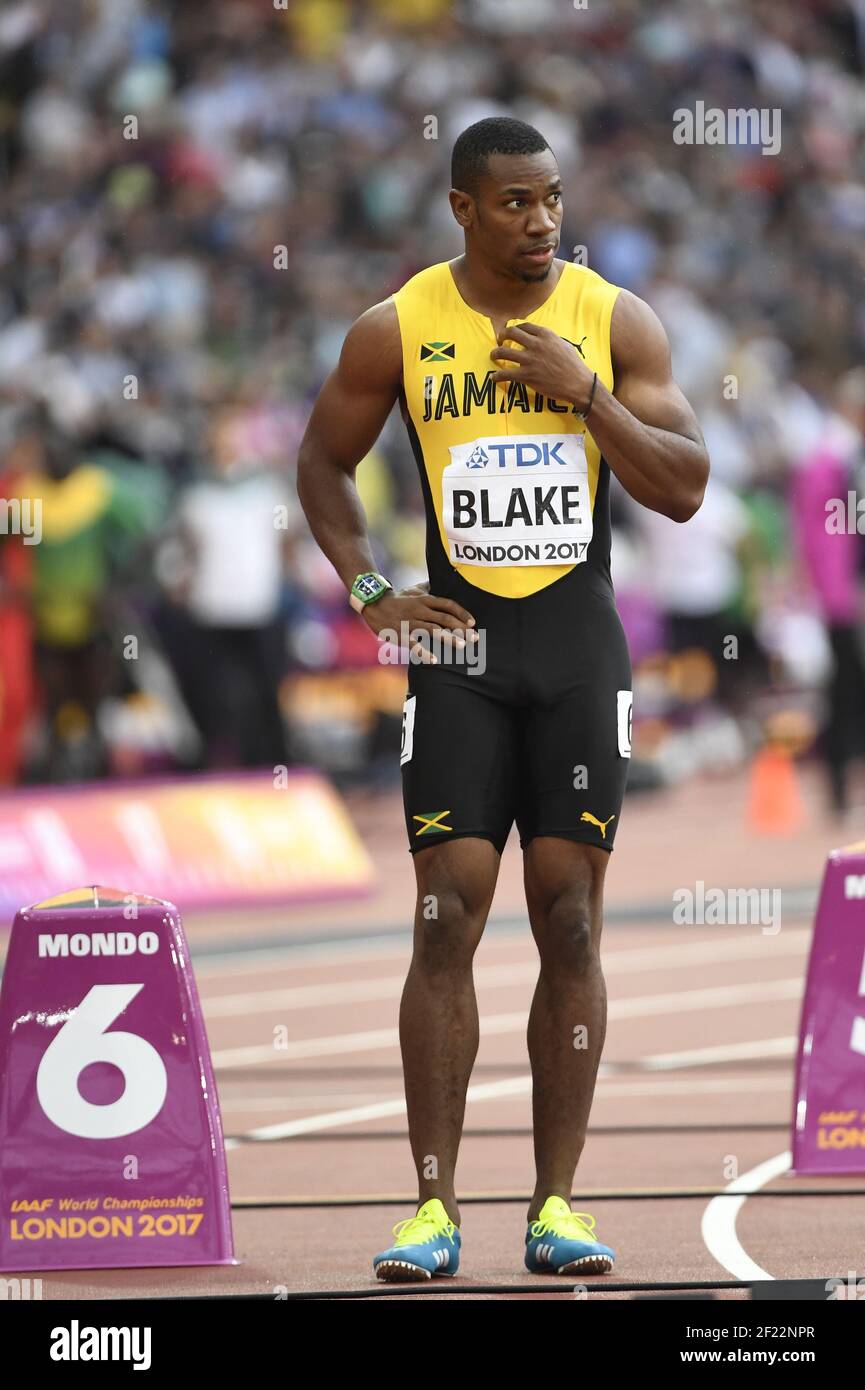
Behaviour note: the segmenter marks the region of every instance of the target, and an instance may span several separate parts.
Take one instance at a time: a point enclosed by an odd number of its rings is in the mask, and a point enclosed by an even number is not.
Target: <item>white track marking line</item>
[[[404,1115],[406,1111],[404,1098],[389,1099],[253,1129],[242,1136],[243,1140],[276,1140],[303,1133],[335,1128],[381,1118]],[[634,1081],[600,1077],[594,1099],[608,1099],[649,1094],[693,1094],[693,1080],[685,1078],[678,1081],[647,1078]],[[495,1082],[468,1086],[467,1104],[531,1094],[532,1075],[524,1074]],[[701,1081],[701,1092],[734,1093],[780,1089],[789,1090],[789,1079],[785,1077],[751,1078],[707,1078]],[[230,1139],[225,1141],[227,1149],[239,1147],[241,1139]],[[761,1045],[756,1042],[751,1045],[756,1050]]]
[[[801,975],[785,979],[749,982],[738,984],[715,986],[698,989],[672,991],[667,993],[614,1000],[608,1007],[608,1017],[612,1019],[624,1019],[718,1007],[733,1007],[745,1004],[778,1001],[802,997],[804,981]]]
[[[665,947],[626,949],[608,954],[602,962],[607,976],[689,967],[694,965],[731,963],[756,957],[774,960],[785,955],[804,956],[809,933],[799,932],[773,942],[770,954],[760,937],[689,943]],[[243,1016],[273,1008],[288,1009],[309,1008],[336,1003],[380,1000],[399,997],[404,985],[404,975],[358,980],[331,981],[235,994],[204,996],[202,1001],[207,1018]],[[534,981],[538,972],[537,960],[474,967],[475,985],[481,988],[497,988]]]
[[[333,966],[335,957],[338,965],[370,959],[396,959],[409,957],[411,953],[411,941],[406,936],[398,943],[388,936],[367,936],[359,934],[358,941],[346,940],[305,945],[264,947],[257,949],[234,951],[193,960],[197,979],[212,978],[217,979],[223,975],[259,974],[265,971],[282,969],[293,972],[299,962],[303,966]],[[507,940],[509,934],[496,939]]]
[[[641,1018],[666,1014],[789,1000],[801,997],[804,982],[800,975],[789,979],[711,987],[695,990],[685,990],[612,1001],[608,1007],[608,1020]],[[216,1069],[241,1067],[294,1059],[343,1055],[398,1048],[399,1034],[397,1027],[292,1040],[279,1049],[272,1043],[216,1050],[211,1055]],[[528,1013],[523,1010],[481,1018],[480,1031],[482,1037],[524,1032]]]
[[[405,975],[305,985],[233,995],[212,996],[201,999],[207,1019],[236,1016],[243,1016],[272,1009],[292,1010],[344,1003],[378,1001],[399,997],[404,986]],[[475,984],[490,987],[505,987],[537,976],[537,968],[520,963],[476,968],[474,974]]]
[[[737,1216],[749,1195],[758,1191],[777,1177],[789,1170],[792,1160],[791,1151],[785,1151],[763,1162],[731,1182],[725,1189],[725,1193],[742,1193],[741,1197],[734,1198],[727,1196],[713,1198],[704,1211],[701,1223],[701,1234],[709,1252],[719,1265],[738,1280],[768,1280],[774,1278],[751,1259],[741,1245],[736,1232]]]
[[[274,946],[194,959],[196,978],[200,981],[210,977],[217,980],[224,975],[260,974],[264,971],[294,971],[298,963],[305,967],[335,967],[371,959],[407,961],[411,955],[411,941],[408,931],[397,942],[390,936],[358,936],[357,940],[346,940],[297,946]],[[497,929],[494,921],[490,923],[491,935],[484,938],[486,948],[509,947],[520,943],[533,944],[527,918],[523,929],[506,918]],[[614,957],[682,950],[678,945],[651,948],[616,946],[618,927],[617,923],[601,943],[605,966]],[[768,939],[777,945],[785,942],[785,949],[806,949],[811,937],[811,927],[787,927]],[[736,935],[723,937],[720,941],[733,945],[743,940],[746,931],[757,947],[765,937],[753,927],[743,926],[737,929]],[[727,930],[726,924],[717,926],[679,927],[680,932],[704,931],[719,932]],[[622,923],[621,931],[633,931],[631,923]],[[660,930],[674,929],[672,922]]]
[[[269,1126],[259,1127],[247,1132],[240,1138],[225,1138],[225,1150],[236,1149],[245,1141],[277,1140],[298,1134],[341,1127],[345,1125],[394,1116],[403,1116],[407,1113],[404,1099],[403,1099],[378,1102],[363,1106],[357,1106]]]
[[[796,1035],[790,1035],[757,1042],[742,1042],[685,1051],[680,1051],[654,1055],[643,1064],[647,1070],[675,1070],[684,1065],[693,1066],[735,1060],[762,1059],[772,1057],[794,1057],[798,1041]]]
[[[406,1114],[405,1098],[401,1098],[358,1107],[353,1107],[323,1115],[306,1117],[302,1119],[256,1129],[245,1135],[246,1139],[276,1139],[326,1128],[333,1128],[362,1121]],[[494,1082],[468,1086],[467,1103],[497,1099],[503,1096],[524,1093],[531,1085],[531,1077],[519,1076]],[[237,1141],[226,1141],[226,1147],[237,1147]]]
[[[291,1110],[307,1109],[312,1105],[326,1105],[341,1101],[373,1103],[379,1098],[375,1094],[349,1093],[344,1095],[330,1094],[299,1096],[270,1096],[258,1102],[252,1098],[234,1100],[221,1098],[221,1111]],[[693,1095],[693,1080],[663,1081],[646,1078],[641,1080],[629,1081],[615,1077],[599,1078],[594,1101],[617,1100],[621,1097],[639,1097],[647,1095]],[[710,1092],[724,1094],[757,1091],[763,1094],[768,1090],[789,1090],[788,1078],[763,1076],[740,1079],[710,1078],[700,1080],[701,1094]],[[530,1091],[530,1083],[526,1078],[525,1093]]]
[[[362,1103],[371,1103],[380,1099],[380,1093],[372,1092],[334,1092],[328,1093],[299,1094],[292,1096],[270,1096],[257,1099],[253,1097],[241,1097],[233,1099],[220,1096],[220,1106],[223,1114],[227,1111],[269,1111],[309,1109],[317,1105],[330,1106],[337,1104]]]
[[[647,1072],[670,1070],[707,1065],[725,1061],[747,1059],[760,1060],[780,1056],[795,1056],[796,1036],[780,1038],[652,1056],[642,1064]],[[332,1104],[338,1100],[371,1103],[378,1099],[377,1094],[323,1092],[308,1094],[298,1093],[284,1095],[221,1097],[222,1111],[298,1109],[320,1104]],[[601,1063],[595,1099],[611,1099],[624,1095],[692,1093],[694,1083],[689,1080],[666,1082],[643,1079],[633,1079],[604,1072],[607,1064]],[[701,1091],[728,1091],[778,1089],[789,1089],[788,1078],[748,1078],[730,1080],[715,1078],[700,1080]]]
[[[610,1076],[599,1081],[595,1099],[617,1099],[622,1096],[631,1095],[637,1097],[644,1095],[682,1094],[692,1096],[694,1092],[694,1078],[686,1078],[676,1081],[657,1080],[648,1078],[631,1082]],[[790,1086],[789,1077],[768,1076],[741,1078],[701,1078],[699,1084],[701,1094],[711,1092],[736,1094],[747,1091],[763,1093],[768,1090],[782,1090],[789,1095]]]

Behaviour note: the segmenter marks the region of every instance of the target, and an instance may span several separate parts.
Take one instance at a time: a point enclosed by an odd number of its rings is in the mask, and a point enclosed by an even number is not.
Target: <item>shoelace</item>
[[[550,1233],[564,1237],[581,1238],[587,1235],[593,1239],[597,1219],[586,1213],[567,1212],[555,1216],[545,1221],[537,1220],[531,1223],[530,1229],[533,1237],[537,1237]]]
[[[397,1238],[395,1245],[422,1244],[427,1243],[439,1235],[445,1235],[453,1244],[454,1223],[449,1220],[442,1224],[438,1219],[429,1215],[419,1215],[397,1223],[392,1229],[393,1233]]]

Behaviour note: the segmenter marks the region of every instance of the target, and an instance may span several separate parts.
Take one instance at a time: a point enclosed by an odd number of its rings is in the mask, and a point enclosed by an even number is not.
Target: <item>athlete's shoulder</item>
[[[613,300],[622,292],[622,287],[606,279],[590,267],[578,262],[567,261],[563,263],[562,276],[567,276],[567,282],[577,294],[588,293]]]
[[[402,356],[399,324],[393,298],[389,297],[365,310],[353,323],[344,340],[339,361],[340,372],[347,379],[356,378],[380,384],[398,381],[401,375]]]
[[[451,274],[449,262],[442,262],[419,271],[385,299],[367,309],[353,324],[345,340],[341,357],[341,368],[348,373],[359,371],[367,377],[372,373],[376,378],[389,380],[401,377],[404,344],[422,331],[424,325],[432,322],[432,315],[448,304],[448,280]]]
[[[669,368],[670,356],[669,342],[663,324],[652,306],[629,290],[623,289],[616,302],[611,327],[611,349],[618,368],[649,364],[653,359]]]
[[[452,295],[453,280],[450,262],[445,261],[426,267],[412,276],[391,296],[398,309],[413,302],[428,304],[437,300],[443,300]]]

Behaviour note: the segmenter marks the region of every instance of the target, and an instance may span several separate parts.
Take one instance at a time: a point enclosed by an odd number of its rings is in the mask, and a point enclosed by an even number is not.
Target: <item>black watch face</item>
[[[369,599],[375,596],[379,591],[381,587],[381,582],[374,576],[367,575],[361,578],[358,583],[359,596],[363,599]]]

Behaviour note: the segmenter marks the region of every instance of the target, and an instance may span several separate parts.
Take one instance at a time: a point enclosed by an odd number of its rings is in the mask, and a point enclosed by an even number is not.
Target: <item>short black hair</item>
[[[451,183],[453,188],[474,194],[481,175],[486,172],[488,157],[493,154],[511,155],[536,153],[549,148],[548,142],[536,128],[522,121],[508,117],[491,117],[480,120],[467,128],[458,137],[453,148],[451,164]]]

